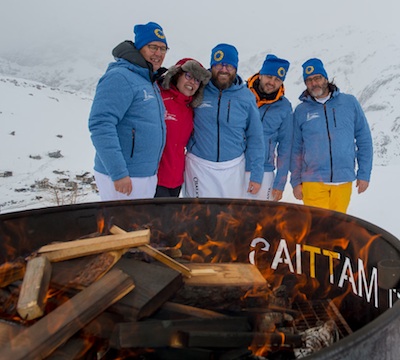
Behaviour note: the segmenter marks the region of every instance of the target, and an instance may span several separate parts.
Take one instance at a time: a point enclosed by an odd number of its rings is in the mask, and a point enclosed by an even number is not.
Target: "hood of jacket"
[[[275,97],[272,99],[267,98],[259,89],[259,73],[256,73],[247,80],[247,85],[251,92],[255,95],[257,103],[258,108],[259,108],[266,104],[270,104],[275,102],[279,100],[283,97],[285,93],[285,89],[283,83],[281,86],[278,90]]]
[[[139,66],[143,68],[148,69],[151,75],[152,81],[156,80],[155,79],[152,64],[146,61],[137,48],[135,47],[133,41],[127,40],[119,44],[112,50],[112,54],[116,59],[120,58],[125,60],[131,63]]]
[[[204,89],[211,77],[211,72],[203,67],[195,60],[187,60],[184,64],[171,66],[162,76],[159,81],[161,85],[164,89],[169,89],[173,85],[171,81],[174,77],[174,76],[180,72],[189,72],[197,79],[201,81],[200,85],[196,93],[192,96],[192,100],[190,106],[194,108],[199,106],[202,102],[203,99]]]

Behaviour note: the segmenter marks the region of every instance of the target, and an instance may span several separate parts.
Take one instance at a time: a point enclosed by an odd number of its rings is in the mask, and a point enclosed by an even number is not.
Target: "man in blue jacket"
[[[264,151],[264,143],[260,118],[254,97],[241,78],[237,75],[238,59],[238,52],[234,46],[222,43],[213,48],[210,62],[212,77],[210,82],[205,86],[203,101],[195,110],[194,123],[194,131],[187,147],[188,151],[186,159],[184,194],[187,197],[238,198],[244,198],[246,191],[254,195],[259,191],[263,177]],[[245,185],[245,150],[248,154],[250,175],[250,181]]]
[[[283,83],[290,65],[287,60],[279,58],[268,53],[260,71],[249,78],[247,84],[252,93],[255,95],[263,127],[265,150],[264,177],[260,191],[256,195],[249,194],[249,199],[270,200],[278,201],[281,200],[286,183],[289,169],[293,130],[293,117],[292,106],[288,99],[284,96],[285,90]],[[246,171],[246,177],[250,172]],[[276,169],[276,177],[274,172]]]
[[[93,144],[96,150],[94,169],[96,182],[102,201],[144,198],[154,198],[157,182],[157,170],[165,143],[166,134],[164,118],[165,110],[158,86],[154,81],[155,75],[161,66],[168,48],[166,38],[160,25],[152,22],[142,25],[134,26],[135,40],[134,46],[124,47],[122,42],[114,51],[116,61],[110,64],[106,72],[99,81],[93,102],[89,119],[89,128]]]
[[[359,103],[354,96],[342,93],[333,83],[328,81],[328,76],[320,59],[312,58],[303,64],[303,77],[307,88],[300,97],[302,103],[297,106],[294,113],[294,132],[291,161],[291,182],[296,199],[303,200],[304,204],[338,211],[346,213],[350,200],[352,191],[352,183],[355,179],[359,194],[368,188],[372,169],[373,151],[371,133],[367,120]]]

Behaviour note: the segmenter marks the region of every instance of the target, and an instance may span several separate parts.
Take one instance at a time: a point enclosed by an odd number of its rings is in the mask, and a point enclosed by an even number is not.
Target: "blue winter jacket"
[[[284,87],[282,86],[274,100],[268,100],[262,99],[256,89],[258,82],[259,74],[256,74],[248,79],[248,87],[256,97],[258,107],[263,127],[264,140],[265,144],[265,153],[264,172],[272,172],[276,169],[276,175],[274,181],[273,188],[279,190],[283,191],[286,184],[289,171],[293,131],[293,113],[291,104],[288,99],[284,96]],[[246,160],[246,171],[248,171],[248,163]]]
[[[262,132],[262,126],[254,97],[238,75],[233,85],[227,89],[220,90],[210,81],[204,89],[203,103],[195,109],[194,124],[194,131],[188,145],[188,151],[199,157],[209,161],[218,162],[228,161],[237,158],[247,151],[250,164],[251,175],[249,180],[259,183],[263,182],[264,142]]]
[[[89,127],[91,134],[91,138],[96,150],[94,170],[110,176],[113,181],[126,177],[145,177],[155,175],[157,171],[158,166],[165,143],[166,134],[164,118],[165,110],[158,86],[151,81],[151,73],[148,68],[142,67],[123,59],[117,59],[117,61],[110,64],[107,70],[98,83],[89,119]]]
[[[331,98],[324,104],[318,103],[306,91],[298,98],[303,102],[296,107],[294,114],[294,132],[291,161],[291,183],[293,187],[305,182],[351,182],[356,179],[369,181],[372,168],[373,150],[371,134],[367,120],[359,103],[354,96],[342,93],[334,85]]]

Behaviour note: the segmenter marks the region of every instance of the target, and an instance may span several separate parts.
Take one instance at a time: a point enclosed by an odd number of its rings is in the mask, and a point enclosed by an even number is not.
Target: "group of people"
[[[291,103],[285,96],[284,81],[291,64],[287,61],[269,53],[259,71],[244,82],[237,72],[239,60],[237,49],[233,45],[222,43],[212,48],[209,70],[193,58],[184,58],[166,70],[162,65],[169,46],[161,25],[152,22],[134,26],[135,41],[124,41],[112,51],[115,58],[99,81],[89,118],[91,138],[96,151],[94,168],[97,187],[102,201],[162,197],[197,197],[240,198],[281,201],[289,173],[294,196],[305,204],[345,212],[349,204],[354,180],[360,194],[367,189],[370,180],[373,153],[371,133],[363,110],[354,96],[342,93],[329,79],[321,60],[313,58],[303,63],[303,77],[306,88],[300,97],[301,102],[293,112]]]

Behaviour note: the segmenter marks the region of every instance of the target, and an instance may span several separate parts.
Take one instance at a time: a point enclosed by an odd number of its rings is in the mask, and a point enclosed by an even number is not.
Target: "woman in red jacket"
[[[183,183],[183,177],[185,162],[186,145],[193,130],[193,108],[200,105],[202,101],[204,87],[208,82],[211,76],[210,71],[206,70],[198,61],[188,58],[184,58],[168,69],[159,80],[160,89],[166,110],[165,120],[167,129],[166,134],[166,143],[159,166],[158,173],[158,182],[155,197],[178,197]]]

